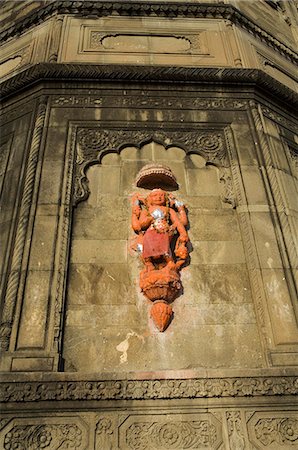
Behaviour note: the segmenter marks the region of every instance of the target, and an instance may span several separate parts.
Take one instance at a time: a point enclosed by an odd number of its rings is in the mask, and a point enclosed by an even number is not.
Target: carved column
[[[61,34],[62,30],[64,16],[59,16],[55,18],[55,22],[54,22],[50,45],[49,56],[49,63],[53,63],[57,62],[59,50]]]
[[[10,271],[8,279],[5,298],[2,315],[1,332],[1,337],[0,342],[2,350],[7,351],[9,346],[17,299],[20,287],[20,281],[26,241],[30,235],[30,231],[28,227],[34,191],[37,182],[36,177],[36,171],[39,159],[41,144],[45,121],[47,104],[47,97],[41,97],[38,107],[36,117],[31,145],[28,157],[28,162],[26,170],[23,192],[20,208],[17,228],[16,230],[14,247]]]

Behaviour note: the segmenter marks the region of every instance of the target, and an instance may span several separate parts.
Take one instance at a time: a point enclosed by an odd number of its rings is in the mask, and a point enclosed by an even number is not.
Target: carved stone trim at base
[[[104,380],[98,381],[94,380],[86,381],[47,381],[1,382],[0,387],[0,401],[4,403],[9,402],[32,402],[49,401],[100,400],[164,399],[195,398],[253,397],[298,395],[298,376],[269,377],[213,378],[171,379],[139,380]]]

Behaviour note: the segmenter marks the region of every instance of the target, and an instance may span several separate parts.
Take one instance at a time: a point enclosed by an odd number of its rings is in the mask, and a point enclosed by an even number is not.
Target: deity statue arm
[[[183,223],[177,213],[172,209],[170,209],[170,217],[172,224],[173,228],[177,229],[177,230],[179,234],[179,240],[182,242],[188,242],[189,239],[188,236],[187,232]]]
[[[138,194],[137,193],[133,195],[132,200],[132,217],[131,222],[133,230],[137,233],[141,231],[141,225],[139,220],[141,212],[142,212],[141,203],[141,199],[140,199]]]
[[[137,233],[139,233],[143,230],[147,229],[149,227],[153,220],[153,219],[148,213],[146,209],[145,211],[142,207],[145,203],[145,201],[139,194],[135,194],[132,198],[132,218],[131,222],[133,230]]]
[[[172,208],[176,208],[177,210],[178,217],[180,221],[184,226],[185,228],[188,224],[188,220],[186,212],[186,208],[183,202],[180,201],[176,199],[173,195],[174,194],[169,194],[169,200],[171,209]]]

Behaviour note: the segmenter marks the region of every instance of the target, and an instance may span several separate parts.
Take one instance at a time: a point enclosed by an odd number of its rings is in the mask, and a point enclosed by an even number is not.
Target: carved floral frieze
[[[195,398],[232,397],[247,397],[290,395],[298,395],[298,377],[286,376],[286,377],[208,378],[178,379],[140,380],[62,381],[40,382],[36,381],[20,382],[1,382],[0,387],[0,402],[15,402],[44,401],[53,400],[57,401],[72,400],[101,400],[124,399],[150,399]]]

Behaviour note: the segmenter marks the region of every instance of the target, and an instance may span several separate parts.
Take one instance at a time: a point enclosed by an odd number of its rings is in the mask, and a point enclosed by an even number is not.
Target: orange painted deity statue
[[[140,274],[140,286],[143,294],[154,303],[150,313],[159,331],[164,331],[170,323],[172,316],[172,310],[170,303],[181,293],[180,269],[185,263],[189,254],[187,244],[189,240],[186,228],[188,221],[184,204],[176,200],[173,195],[160,188],[155,188],[145,197],[138,193],[132,197],[132,227],[137,235],[136,242],[136,248],[144,264],[144,268]]]

